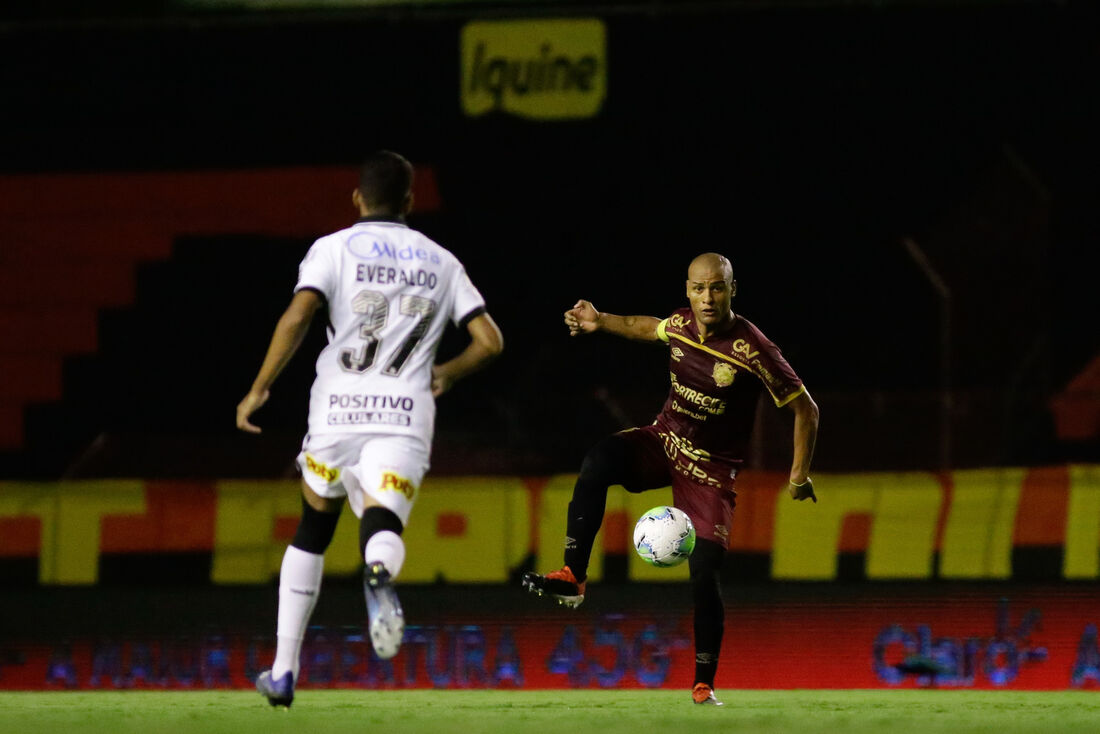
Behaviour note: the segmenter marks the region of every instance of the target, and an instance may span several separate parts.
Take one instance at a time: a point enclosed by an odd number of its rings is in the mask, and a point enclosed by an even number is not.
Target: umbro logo
[[[574,550],[577,546],[576,541],[573,537],[565,536],[565,549]]]
[[[684,352],[678,347],[673,347],[671,350],[671,355],[674,360],[678,361],[684,356]]]

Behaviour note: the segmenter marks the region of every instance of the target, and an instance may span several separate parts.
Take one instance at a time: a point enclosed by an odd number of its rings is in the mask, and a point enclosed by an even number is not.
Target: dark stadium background
[[[936,442],[917,429],[939,386],[938,312],[935,292],[902,246],[905,236],[919,241],[953,290],[953,383],[960,392],[956,454],[963,465],[1016,464],[1062,459],[1045,403],[1094,355],[1097,339],[1088,255],[1096,239],[1096,24],[1087,3],[846,3],[618,4],[607,8],[609,83],[603,111],[595,119],[554,123],[499,116],[464,118],[458,102],[458,30],[468,18],[493,16],[483,5],[319,13],[157,13],[123,3],[116,17],[9,18],[2,27],[4,124],[0,166],[4,173],[195,170],[356,163],[366,149],[388,146],[437,171],[441,209],[413,222],[460,254],[508,338],[506,357],[442,404],[440,455],[457,433],[484,446],[508,447],[501,470],[571,470],[592,440],[619,425],[594,393],[603,387],[633,421],[649,421],[665,393],[663,357],[613,340],[569,341],[559,314],[582,296],[611,311],[665,314],[682,303],[681,274],[694,253],[715,249],[731,256],[741,286],[737,306],[778,342],[823,405],[820,468],[910,468],[937,461]],[[96,356],[111,373],[111,360],[140,360],[144,340],[180,339],[169,360],[159,359],[103,399],[127,395],[128,410],[107,422],[76,407],[29,421],[31,456],[4,462],[11,475],[58,476],[98,433],[232,438],[232,409],[251,379],[272,325],[292,286],[299,248],[263,265],[215,256],[181,288],[177,322],[144,323]],[[269,432],[300,433],[308,357],[281,384],[264,419]],[[872,431],[836,418],[840,409],[872,416]],[[227,460],[188,470],[222,476],[241,471]],[[926,406],[899,407],[912,392],[929,393]],[[568,15],[592,13],[583,6],[568,5]]]
[[[610,312],[664,315],[682,304],[685,264],[700,251],[716,250],[731,257],[740,287],[735,306],[779,344],[822,408],[816,470],[849,472],[1047,465],[1097,460],[1097,440],[1060,440],[1050,402],[1097,354],[1095,278],[1100,58],[1096,7],[1089,2],[821,2],[458,3],[261,12],[166,3],[54,3],[0,10],[0,176],[14,186],[21,176],[273,170],[304,166],[355,166],[365,152],[384,146],[401,152],[434,177],[439,206],[409,221],[460,256],[506,336],[505,356],[441,400],[434,464],[438,473],[539,475],[574,471],[592,441],[627,424],[648,422],[663,401],[668,380],[662,351],[603,338],[569,340],[560,313],[582,296]],[[65,361],[63,397],[25,410],[23,446],[0,452],[0,478],[11,479],[288,477],[302,432],[318,327],[258,418],[264,437],[241,437],[233,427],[233,409],[248,387],[312,236],[266,237],[212,233],[179,238],[170,259],[139,266],[134,303],[99,312],[97,351]],[[466,118],[459,103],[459,31],[471,19],[556,16],[603,18],[608,31],[608,93],[600,112],[590,120],[535,122],[501,114]],[[943,446],[941,321],[936,291],[904,245],[916,241],[951,290],[949,446]],[[14,621],[41,615],[43,630],[63,629],[70,591],[26,589],[25,605],[3,604]],[[765,407],[755,459],[758,469],[783,470],[789,452],[786,419]],[[206,589],[214,614],[274,615],[266,587],[232,603]],[[12,308],[49,308],[45,294]],[[101,616],[126,593],[107,590]],[[442,352],[462,344],[452,332]]]

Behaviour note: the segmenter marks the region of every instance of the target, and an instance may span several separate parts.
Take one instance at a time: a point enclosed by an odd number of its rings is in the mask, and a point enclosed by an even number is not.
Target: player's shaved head
[[[728,283],[733,284],[732,265],[726,257],[716,253],[703,253],[692,260],[688,269],[688,281],[705,281],[714,280],[716,273],[718,279],[724,280]]]
[[[363,202],[372,213],[387,215],[400,215],[406,212],[411,201],[411,194],[413,175],[413,168],[409,161],[399,154],[391,151],[379,150],[367,157],[361,169],[358,190]]]
[[[734,317],[730,303],[736,292],[736,283],[733,279],[732,267],[728,258],[716,253],[703,253],[692,260],[689,266],[686,287],[687,296],[699,329],[700,336],[704,338],[715,331],[724,328],[731,323]]]

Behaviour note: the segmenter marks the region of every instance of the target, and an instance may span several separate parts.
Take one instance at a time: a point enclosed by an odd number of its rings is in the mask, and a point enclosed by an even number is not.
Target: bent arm
[[[301,345],[315,314],[324,304],[323,298],[313,290],[304,289],[296,293],[290,304],[277,323],[263,362],[250,390],[237,408],[237,427],[248,432],[259,433],[260,429],[249,421],[249,416],[265,403],[269,396],[270,387]]]
[[[810,466],[812,461],[819,421],[819,408],[805,389],[800,395],[787,405],[794,413],[793,444],[793,456],[789,480],[792,487],[796,489],[808,483]],[[800,500],[812,496],[812,483],[808,494],[800,498],[793,491],[791,495]]]
[[[503,352],[503,336],[498,326],[488,313],[483,313],[471,320],[467,325],[467,330],[471,340],[465,349],[451,360],[434,366],[432,372],[432,394],[437,397],[447,391],[457,381],[483,368]]]

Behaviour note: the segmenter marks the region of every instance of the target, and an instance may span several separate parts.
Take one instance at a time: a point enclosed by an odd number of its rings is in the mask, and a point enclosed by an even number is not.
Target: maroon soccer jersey
[[[671,390],[655,425],[674,434],[683,444],[679,448],[686,453],[697,452],[704,459],[710,456],[720,460],[739,462],[745,458],[761,385],[766,389],[777,406],[784,406],[803,392],[802,382],[785,360],[777,346],[749,321],[738,315],[724,332],[701,340],[691,308],[681,308],[660,323],[657,330],[659,338],[670,346]]]

